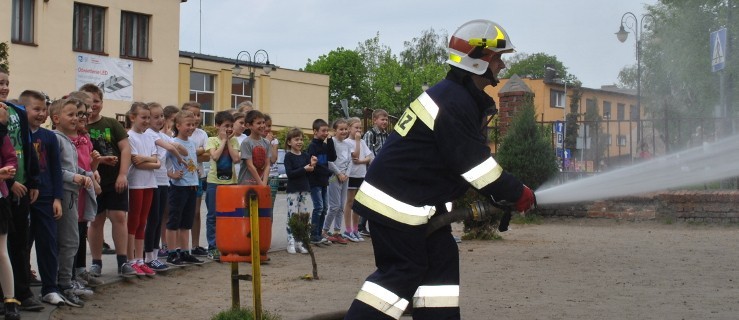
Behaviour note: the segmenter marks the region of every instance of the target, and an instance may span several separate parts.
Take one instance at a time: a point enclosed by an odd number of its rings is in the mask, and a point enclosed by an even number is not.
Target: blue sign
[[[555,132],[556,133],[563,133],[564,131],[564,123],[561,121],[556,121],[554,126]]]
[[[726,54],[726,50],[727,28],[722,28],[717,31],[711,32],[710,37],[711,62],[712,68],[712,72],[716,72],[725,69]]]

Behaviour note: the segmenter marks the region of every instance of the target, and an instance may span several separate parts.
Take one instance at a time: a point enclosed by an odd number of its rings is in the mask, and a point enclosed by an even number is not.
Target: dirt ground
[[[513,231],[504,234],[504,241],[465,241],[460,244],[462,278],[460,301],[463,319],[736,319],[739,312],[739,226],[724,226],[653,222],[623,222],[608,220],[545,220],[540,225],[513,225]],[[206,319],[231,305],[229,264],[210,263],[202,266],[192,266],[150,279],[137,279],[101,287],[82,309],[65,307],[57,310],[50,319]],[[311,271],[308,255],[290,255],[283,251],[272,253],[269,264],[263,266],[262,299],[264,309],[279,314],[285,319],[304,319],[314,315],[347,309],[366,276],[373,271],[372,245],[368,242],[316,249],[321,280],[311,281],[299,280],[300,276]],[[241,306],[252,306],[251,282],[241,282]],[[251,265],[241,264],[240,273],[251,273]]]

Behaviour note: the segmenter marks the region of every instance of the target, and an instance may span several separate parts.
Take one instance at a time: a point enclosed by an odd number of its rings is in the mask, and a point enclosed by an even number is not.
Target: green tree
[[[397,111],[397,106],[394,106],[394,93],[393,88],[396,80],[401,72],[399,63],[388,46],[381,44],[380,39],[380,35],[378,32],[376,36],[363,42],[359,43],[356,50],[360,55],[367,72],[367,76],[365,79],[365,84],[367,88],[367,96],[362,99],[364,102],[363,106],[374,109],[380,108],[384,109],[392,114],[399,114]]]
[[[443,79],[449,69],[446,64],[447,54],[446,43],[447,35],[444,33],[438,33],[432,28],[422,31],[422,35],[404,43],[404,49],[400,54],[400,58],[399,62],[401,69],[395,80],[396,84],[400,84],[401,89],[398,93],[393,91],[397,107],[397,111],[391,114],[399,116],[408,105],[423,92],[422,86],[425,85],[431,86]],[[394,91],[395,83],[392,87]]]
[[[642,72],[641,77],[642,108],[648,117],[660,118],[667,114],[671,118],[711,117],[716,105],[720,105],[719,96],[719,75],[711,72],[709,33],[723,27],[727,27],[727,50],[731,51],[732,42],[736,44],[739,21],[736,17],[735,1],[713,0],[663,0],[653,6],[647,6],[647,11],[653,18],[647,17],[641,21],[643,27],[640,31]],[[667,140],[673,147],[685,147],[677,144],[677,137],[689,135],[700,124],[683,122],[679,126],[672,122]],[[728,97],[734,96],[737,89],[737,83],[733,80],[739,68],[732,55],[728,55],[726,67],[722,72],[726,75],[727,81],[726,90]],[[635,88],[636,71],[634,66],[628,66],[623,69],[619,78],[622,86]],[[633,31],[624,45],[634,45]],[[729,115],[734,111],[733,99],[729,98]],[[711,130],[710,123],[704,123],[703,129]],[[660,121],[654,125],[660,128],[664,122]]]
[[[321,55],[316,61],[308,60],[305,71],[326,74],[330,76],[329,89],[329,121],[343,117],[340,104],[340,99],[348,99],[350,104],[360,106],[364,105],[362,97],[366,96],[367,90],[366,81],[367,75],[367,71],[360,55],[355,51],[345,49],[341,47],[331,51],[325,55]]]
[[[509,78],[515,74],[516,74],[522,77],[544,78],[546,70],[545,65],[552,65],[558,75],[568,75],[566,66],[554,56],[543,53],[528,54],[524,53],[516,53],[510,57],[506,57],[504,60],[508,67],[502,72],[501,78]],[[573,76],[569,74],[568,81],[573,81],[577,79]]]
[[[556,156],[552,147],[550,135],[551,129],[537,124],[533,97],[529,95],[514,116],[510,127],[503,139],[496,158],[503,168],[518,178],[532,189],[536,189],[551,178],[558,170]]]

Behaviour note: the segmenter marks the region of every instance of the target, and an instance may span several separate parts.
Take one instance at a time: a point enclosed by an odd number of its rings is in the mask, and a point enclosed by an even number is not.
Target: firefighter
[[[426,223],[435,215],[445,214],[451,210],[451,201],[461,197],[471,185],[480,193],[495,202],[506,201],[514,205],[515,211],[524,212],[534,205],[534,193],[502,168],[492,156],[482,131],[487,116],[495,112],[495,101],[482,90],[489,85],[495,86],[498,82],[497,75],[505,66],[501,58],[502,53],[514,52],[514,48],[505,30],[496,23],[486,20],[472,20],[459,27],[450,39],[448,63],[451,67],[445,79],[421,94],[400,117],[378,156],[373,162],[356,196],[353,210],[369,220],[377,270],[366,279],[344,319],[398,319],[411,302],[413,307],[413,319],[459,319],[459,257],[457,245],[448,225],[426,236]]]

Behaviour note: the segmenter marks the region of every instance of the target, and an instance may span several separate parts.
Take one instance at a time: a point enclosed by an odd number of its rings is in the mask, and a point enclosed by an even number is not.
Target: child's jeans
[[[321,232],[324,221],[326,216],[328,199],[327,188],[326,186],[311,186],[311,199],[313,203],[313,210],[311,218],[312,231],[311,233],[312,237],[311,241],[320,241],[321,237]]]

